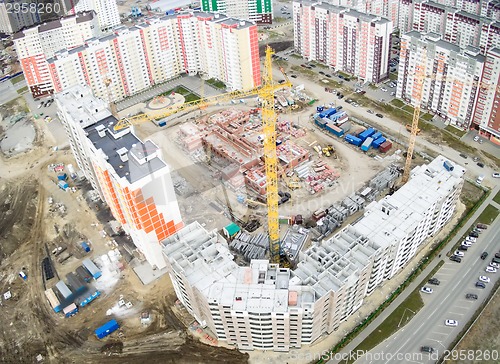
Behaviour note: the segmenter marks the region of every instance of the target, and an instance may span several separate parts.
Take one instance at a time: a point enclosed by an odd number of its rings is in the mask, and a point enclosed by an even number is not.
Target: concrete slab
[[[153,282],[167,273],[167,269],[165,268],[161,270],[153,270],[150,264],[146,261],[140,263],[136,258],[130,262],[130,266],[131,266],[133,270],[144,285],[147,285]]]

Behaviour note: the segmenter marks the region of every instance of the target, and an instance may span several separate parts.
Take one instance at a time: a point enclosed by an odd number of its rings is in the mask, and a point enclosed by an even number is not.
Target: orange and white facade
[[[377,83],[389,78],[389,66],[392,26],[392,22],[388,19],[363,13],[344,7],[304,0],[293,3],[294,41],[295,50],[309,61],[317,61],[323,63],[333,69],[347,72],[357,77],[361,81]]]
[[[66,49],[70,50],[84,44],[85,40],[100,35],[100,32],[96,15],[93,11],[65,17],[30,28],[24,30],[14,34],[13,39],[14,45],[30,92],[36,97],[53,93],[54,89],[47,59],[53,57],[56,52],[62,49]]]
[[[183,225],[171,177],[169,166],[163,161],[160,149],[150,140],[142,141],[135,136],[131,127],[114,132],[113,127],[117,120],[111,113],[103,100],[94,97],[89,87],[76,85],[55,96],[59,116],[66,130],[72,150],[79,167],[107,204],[116,220],[120,222],[125,232],[130,235],[137,249],[152,266],[162,270],[166,265],[160,242],[181,229]]]
[[[102,37],[96,37],[91,34],[75,47],[59,47],[56,52],[46,53],[42,51],[36,55],[40,65],[27,66],[25,72],[43,72],[44,91],[48,93],[61,91],[68,87],[78,84],[90,86],[97,97],[108,99],[108,90],[105,85],[105,79],[111,80],[109,91],[113,102],[135,94],[155,84],[164,82],[183,73],[191,75],[201,73],[224,82],[229,90],[250,89],[259,86],[261,82],[257,27],[254,23],[232,19],[219,14],[197,12],[146,19],[144,22],[131,27],[119,27],[114,29],[113,33]]]
[[[498,87],[500,83],[500,48],[494,48],[487,51],[482,77],[482,87],[479,92],[474,119],[474,127],[479,130],[480,134],[488,138],[493,142],[500,146],[500,91]]]
[[[432,111],[441,117],[449,124],[461,129],[469,128],[474,116],[479,88],[479,82],[482,76],[485,58],[480,52],[478,48],[472,48],[462,49],[456,45],[442,40],[440,35],[432,33],[424,34],[412,30],[401,37],[401,47],[396,96],[414,105],[420,101],[416,99],[418,83],[415,78],[415,74],[417,65],[425,65],[425,74],[433,77],[426,77],[421,87],[421,109]]]
[[[399,3],[402,0],[329,0],[328,3],[339,6],[343,6],[351,8],[363,13],[381,16],[389,19],[396,25],[398,21]]]

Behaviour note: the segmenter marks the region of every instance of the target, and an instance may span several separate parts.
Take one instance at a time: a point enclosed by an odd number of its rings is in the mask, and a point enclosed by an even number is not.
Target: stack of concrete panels
[[[249,261],[253,259],[264,259],[269,245],[269,239],[267,235],[263,234],[251,235],[245,232],[241,231],[234,238],[229,245],[234,250],[243,255],[244,259]]]

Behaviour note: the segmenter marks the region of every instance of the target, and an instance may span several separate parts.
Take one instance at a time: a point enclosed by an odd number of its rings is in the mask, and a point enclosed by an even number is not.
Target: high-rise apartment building
[[[386,18],[362,13],[344,7],[304,0],[293,2],[294,42],[295,51],[309,61],[318,61],[334,69],[350,73],[364,81],[377,83],[389,78],[389,63],[391,42],[392,22]]]
[[[500,47],[500,22],[493,15],[492,11],[486,12],[491,15],[485,16],[480,3],[477,1],[464,1],[448,4],[445,2],[436,2],[428,0],[401,0],[399,10],[399,18],[397,26],[403,34],[409,31],[414,30],[423,33],[434,33],[442,35],[442,39],[457,45],[464,49],[469,46],[478,47],[484,55],[491,47]]]
[[[486,54],[481,81],[481,86],[477,100],[473,122],[475,128],[479,129],[480,134],[488,138],[499,146],[500,144],[500,114],[499,110],[500,98],[500,93],[499,89],[500,81],[500,48],[492,48]]]
[[[116,26],[120,25],[120,18],[116,0],[83,0],[73,1],[63,1],[67,9],[65,8],[66,14],[71,15],[87,11],[95,11],[100,28],[104,31],[109,30]]]
[[[53,83],[48,66],[47,59],[53,57],[56,51],[63,49],[71,49],[83,45],[85,40],[91,38],[100,34],[98,23],[94,12],[88,12],[75,15],[69,16],[20,31],[13,36],[13,40],[17,55],[24,73],[25,78],[30,91],[34,97],[36,97],[54,92]]]
[[[272,0],[241,0],[237,1],[223,0],[201,0],[201,10],[207,12],[224,14],[229,17],[246,20],[260,24],[268,24],[272,23],[273,17],[273,4]]]
[[[113,215],[131,237],[138,250],[152,266],[162,269],[166,265],[160,241],[180,230],[183,226],[170,173],[170,168],[162,159],[161,151],[151,140],[142,141],[136,137],[131,127],[116,131],[113,128],[117,121],[108,108],[105,101],[94,97],[89,87],[77,85],[55,95],[59,117],[65,127],[73,153],[79,167],[110,208]]]
[[[348,7],[358,11],[364,13],[381,16],[387,18],[392,21],[395,26],[399,23],[398,22],[399,2],[402,0],[329,0],[328,3],[334,5]]]
[[[206,326],[221,340],[242,350],[264,350],[285,351],[315,342],[318,338],[335,330],[362,305],[364,299],[386,280],[398,274],[427,242],[430,236],[435,236],[452,217],[463,185],[464,169],[440,156],[429,164],[413,168],[409,182],[393,194],[368,205],[363,218],[354,224],[346,227],[327,240],[315,243],[301,255],[296,270],[290,270],[264,260],[253,260],[247,268],[236,264],[225,240],[214,231],[208,232],[195,222],[185,227],[162,243],[168,271],[178,298],[197,321]],[[452,170],[444,166],[445,162],[454,166]]]
[[[25,27],[29,27],[40,22],[41,17],[38,11],[20,11],[21,7],[29,5],[32,2],[34,6],[37,2],[34,0],[0,0],[0,33],[11,34],[16,32]]]
[[[229,90],[251,89],[261,84],[257,26],[253,23],[229,18],[219,14],[197,12],[146,19],[141,23],[131,27],[116,27],[111,34],[99,37],[91,32],[74,33],[71,29],[63,34],[53,34],[53,42],[61,44],[55,50],[45,51],[40,38],[27,36],[35,31],[30,29],[17,34],[14,40],[23,69],[28,75],[27,81],[34,96],[61,91],[75,84],[85,84],[90,86],[97,97],[108,98],[108,92],[105,83],[105,79],[112,80],[109,89],[112,100],[116,101],[137,93],[155,84],[160,83],[184,73],[192,75],[199,73],[223,81]],[[65,46],[66,38],[79,36],[79,42],[73,42],[73,47]],[[39,33],[44,34],[45,30],[41,25]]]
[[[485,57],[479,53],[479,49],[470,47],[462,49],[458,46],[442,40],[440,35],[432,33],[424,34],[412,30],[401,37],[401,47],[396,96],[414,105],[419,102],[414,96],[418,87],[422,87],[421,98],[421,108],[431,111],[442,117],[450,124],[464,130],[469,127],[473,119],[479,87],[479,82],[482,76]],[[418,85],[415,78],[416,66],[425,65],[425,77],[422,86]]]

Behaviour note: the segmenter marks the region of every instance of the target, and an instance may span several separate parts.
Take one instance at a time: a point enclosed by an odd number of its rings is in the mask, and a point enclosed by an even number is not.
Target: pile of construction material
[[[298,258],[299,254],[303,247],[308,237],[309,230],[299,226],[300,225],[292,225],[286,232],[281,242],[281,247],[288,257],[292,262],[296,262]]]
[[[245,232],[241,231],[234,237],[229,246],[243,256],[244,259],[249,262],[253,259],[264,259],[269,245],[269,239],[268,235],[262,233],[255,235],[251,235]]]
[[[331,186],[341,175],[334,169],[323,161],[320,161],[315,163],[311,162],[305,163],[299,167],[295,168],[295,172],[299,178],[304,179],[308,185],[308,189],[311,194],[315,194],[323,190],[327,187]]]

